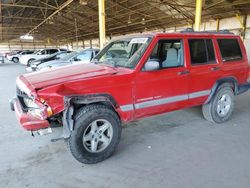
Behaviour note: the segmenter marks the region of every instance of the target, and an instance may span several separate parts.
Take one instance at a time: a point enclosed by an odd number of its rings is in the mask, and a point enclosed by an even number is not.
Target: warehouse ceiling
[[[22,35],[29,33],[34,36],[36,40],[47,40],[48,38],[52,41],[75,41],[77,34],[78,40],[84,40],[98,37],[98,0],[1,0],[0,9],[1,20],[0,25],[0,41],[8,41],[12,39],[18,39]],[[119,34],[124,34],[134,32],[141,32],[146,30],[161,29],[181,25],[194,24],[195,0],[110,0],[106,0],[106,28],[108,36]],[[250,0],[205,0],[203,7],[202,20],[208,20],[235,16],[235,14],[245,14],[250,13]]]

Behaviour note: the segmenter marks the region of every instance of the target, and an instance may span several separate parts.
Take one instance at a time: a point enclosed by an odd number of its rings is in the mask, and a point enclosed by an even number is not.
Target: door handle
[[[190,73],[190,71],[186,70],[178,72],[178,75],[185,75]]]
[[[220,67],[213,67],[212,66],[211,71],[215,71],[220,70]]]

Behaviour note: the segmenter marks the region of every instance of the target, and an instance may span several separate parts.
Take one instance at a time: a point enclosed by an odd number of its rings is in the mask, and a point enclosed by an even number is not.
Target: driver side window
[[[173,39],[169,40],[159,40],[155,47],[154,48],[150,56],[148,61],[150,61],[150,60],[159,62],[160,66],[160,69],[168,68],[181,67],[184,65],[183,56],[183,45],[182,40],[178,39]]]
[[[42,50],[40,53],[40,55],[45,55],[46,54],[46,50]]]

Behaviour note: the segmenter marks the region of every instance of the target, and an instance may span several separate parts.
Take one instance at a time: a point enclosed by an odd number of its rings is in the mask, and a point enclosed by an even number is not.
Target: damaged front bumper
[[[41,118],[33,115],[28,111],[24,111],[20,102],[18,98],[13,98],[10,102],[10,106],[12,111],[15,111],[16,115],[17,118],[19,122],[22,126],[23,128],[29,131],[36,131],[41,129],[45,129],[49,127],[49,123],[48,120],[44,119]]]

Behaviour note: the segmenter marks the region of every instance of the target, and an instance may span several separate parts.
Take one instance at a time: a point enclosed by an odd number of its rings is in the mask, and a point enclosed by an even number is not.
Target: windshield
[[[145,51],[151,40],[151,38],[149,37],[140,37],[142,38],[136,37],[132,37],[128,38],[125,38],[117,40],[111,42],[94,58],[93,62],[96,63],[101,63],[108,64],[113,66],[122,67],[133,68],[136,66],[140,59],[142,55]]]
[[[77,52],[72,52],[68,54],[61,58],[61,60],[67,61],[74,57],[79,53]]]
[[[32,53],[35,54],[36,54],[40,51],[42,50],[36,50]]]

